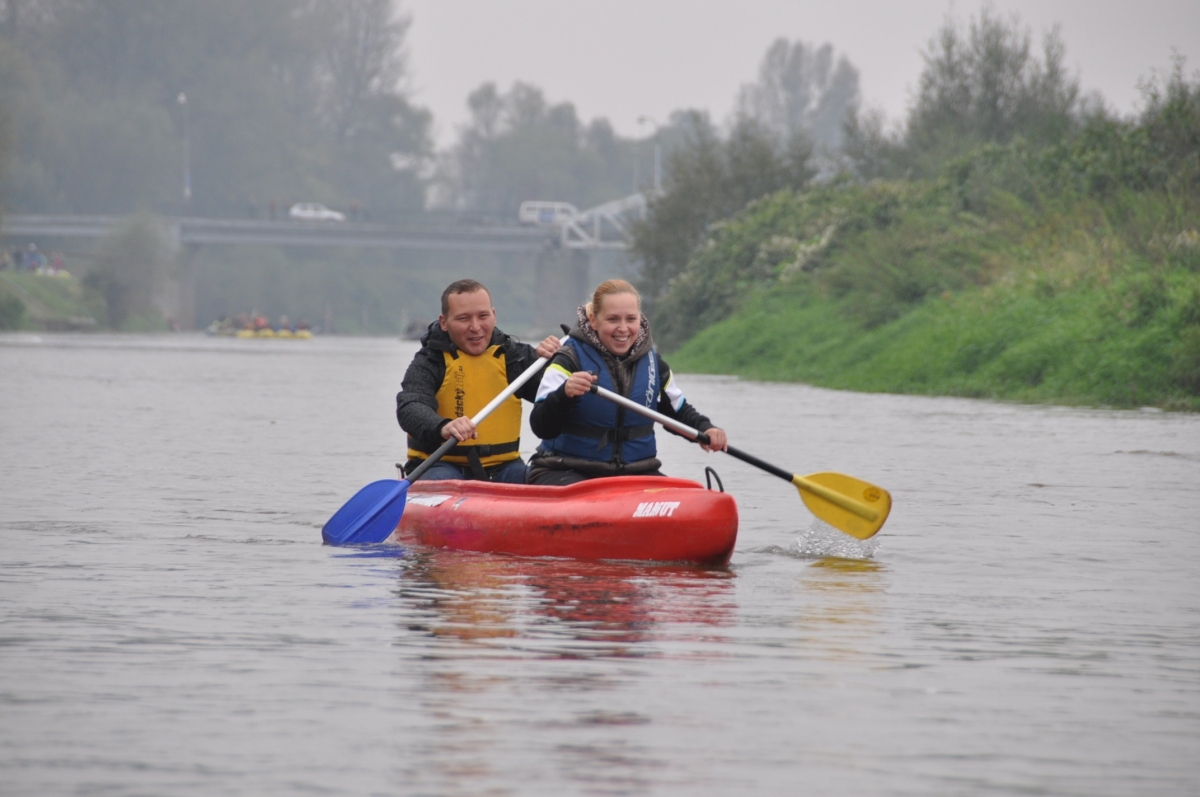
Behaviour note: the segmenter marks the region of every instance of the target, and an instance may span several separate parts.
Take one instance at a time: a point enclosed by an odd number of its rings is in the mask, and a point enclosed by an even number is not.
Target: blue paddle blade
[[[325,543],[333,545],[382,543],[395,529],[404,511],[409,480],[380,480],[365,486],[342,506],[323,527],[322,534]]]

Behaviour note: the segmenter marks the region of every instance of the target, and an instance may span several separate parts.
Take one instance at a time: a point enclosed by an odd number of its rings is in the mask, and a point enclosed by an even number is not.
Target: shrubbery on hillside
[[[950,162],[936,180],[859,183],[847,180],[800,193],[785,190],[755,202],[734,218],[713,226],[708,243],[673,282],[655,311],[656,335],[665,347],[677,347],[704,328],[744,308],[754,308],[755,317],[794,344],[798,335],[826,335],[847,344],[838,352],[810,348],[809,354],[840,370],[852,342],[901,337],[906,325],[930,323],[952,308],[998,314],[994,301],[1048,315],[1041,321],[1021,320],[1010,335],[979,346],[970,357],[926,340],[902,378],[877,380],[887,369],[851,377],[842,369],[837,384],[867,389],[1052,396],[1065,367],[1015,343],[1038,331],[1025,323],[1048,325],[1066,337],[1044,337],[1050,347],[1070,344],[1076,362],[1091,362],[1101,350],[1125,362],[1120,380],[1075,376],[1060,395],[1114,404],[1171,402],[1182,393],[1195,396],[1200,382],[1200,114],[1200,78],[1187,80],[1179,63],[1165,81],[1146,85],[1146,110],[1137,120],[1092,119],[1076,137],[1037,150],[1020,138],[1005,145],[986,145]],[[679,365],[746,372],[746,353],[722,359],[708,336],[685,351]],[[820,381],[820,367],[808,364],[775,376]],[[716,334],[729,345],[733,328],[747,335],[746,318]],[[988,373],[987,387],[956,379]],[[797,328],[789,319],[808,318],[814,329]],[[1100,357],[1090,369],[1101,374],[1110,361]],[[1020,352],[1028,361],[1014,371]],[[1103,385],[1121,384],[1114,395]],[[1054,314],[1076,319],[1068,325]],[[1148,385],[1129,388],[1143,377]]]
[[[0,330],[10,330],[19,329],[23,320],[26,310],[25,304],[16,296],[5,293],[0,293]]]

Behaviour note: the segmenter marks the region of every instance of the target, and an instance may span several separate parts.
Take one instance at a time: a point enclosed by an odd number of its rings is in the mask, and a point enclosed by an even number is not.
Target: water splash
[[[859,540],[844,533],[819,519],[814,518],[812,524],[796,541],[795,553],[804,558],[818,559],[832,557],[847,559],[872,559],[880,544],[877,536],[866,540]]]

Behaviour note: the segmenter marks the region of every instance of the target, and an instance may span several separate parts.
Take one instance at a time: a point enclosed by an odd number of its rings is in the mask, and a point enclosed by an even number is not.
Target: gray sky
[[[409,36],[414,101],[434,111],[439,145],[448,145],[467,118],[466,96],[484,81],[493,80],[505,91],[518,79],[541,87],[551,102],[571,101],[584,121],[606,116],[623,136],[648,135],[651,128],[636,121],[643,114],[664,122],[673,109],[706,108],[718,122],[728,117],[739,85],[755,79],[760,59],[773,39],[780,37],[817,44],[829,42],[860,70],[860,84],[866,104],[884,109],[890,120],[898,120],[906,107],[922,67],[920,53],[950,10],[962,21],[977,13],[984,0],[890,2],[883,0],[604,0],[594,3],[575,0],[400,0],[401,8],[414,17]],[[1017,12],[1039,47],[1043,32],[1060,23],[1068,65],[1078,73],[1085,90],[1099,90],[1111,107],[1126,113],[1136,108],[1138,77],[1169,68],[1172,47],[1186,57],[1188,72],[1200,71],[1200,0],[995,0],[991,6],[1003,16]]]

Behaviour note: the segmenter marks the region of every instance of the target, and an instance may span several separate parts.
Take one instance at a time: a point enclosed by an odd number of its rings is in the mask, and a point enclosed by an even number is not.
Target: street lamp
[[[644,124],[648,123],[654,126],[654,188],[657,193],[661,193],[661,175],[660,138],[659,134],[660,130],[660,126],[654,118],[645,115],[638,117],[638,124]]]
[[[177,98],[178,104],[182,107],[184,120],[183,153],[183,200],[186,208],[190,203],[191,195],[190,164],[190,128],[187,98],[185,93],[180,92]]]

